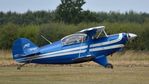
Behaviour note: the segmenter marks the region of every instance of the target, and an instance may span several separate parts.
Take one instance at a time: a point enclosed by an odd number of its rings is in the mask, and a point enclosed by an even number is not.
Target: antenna
[[[52,42],[47,39],[47,38],[42,35],[40,36],[50,44],[52,44]]]

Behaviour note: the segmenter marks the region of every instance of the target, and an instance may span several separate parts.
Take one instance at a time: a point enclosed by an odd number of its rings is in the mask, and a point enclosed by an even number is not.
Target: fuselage
[[[87,37],[84,42],[74,44],[70,45],[66,45],[64,46],[61,41],[57,41],[52,44],[46,45],[42,47],[39,48],[40,55],[30,56],[25,58],[25,60],[28,59],[32,60],[30,61],[31,63],[48,64],[65,64],[78,63],[87,61],[91,61],[95,58],[98,57],[107,56],[114,53],[118,51],[122,48],[123,48],[125,44],[128,40],[126,33],[118,33],[120,34],[115,34],[106,36],[104,37],[94,38],[87,36]],[[23,57],[22,59],[18,59],[20,60],[24,60],[24,59]],[[92,58],[87,58],[90,57]]]

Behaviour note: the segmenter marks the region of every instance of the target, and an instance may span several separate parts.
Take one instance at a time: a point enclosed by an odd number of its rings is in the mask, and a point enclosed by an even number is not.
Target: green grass
[[[113,69],[106,69],[101,67],[95,66],[86,66],[82,67],[76,66],[63,66],[57,65],[43,66],[39,65],[37,66],[27,66],[22,68],[22,70],[16,70],[16,67],[12,66],[6,67],[0,67],[0,84],[120,84],[149,84],[149,67],[116,67],[112,70]]]
[[[115,65],[113,70],[109,69],[106,69],[92,62],[80,64],[70,65],[36,65],[30,64],[24,67],[20,70],[18,70],[16,69],[17,65],[12,59],[10,51],[1,50],[0,53],[0,84],[120,84],[149,84],[149,55],[148,57],[149,52],[147,51],[128,51],[124,53],[117,53],[112,55],[114,56],[110,57],[111,56],[108,57],[110,62]]]

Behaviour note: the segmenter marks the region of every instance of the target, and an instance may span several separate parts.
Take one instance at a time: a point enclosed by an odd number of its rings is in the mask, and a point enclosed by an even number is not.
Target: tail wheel
[[[109,68],[113,69],[113,65],[109,63],[105,66],[105,68]]]

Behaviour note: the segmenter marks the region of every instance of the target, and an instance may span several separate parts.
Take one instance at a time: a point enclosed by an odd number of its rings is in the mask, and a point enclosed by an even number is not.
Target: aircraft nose
[[[128,40],[132,40],[136,38],[138,36],[135,34],[131,33],[127,33],[127,36]]]

